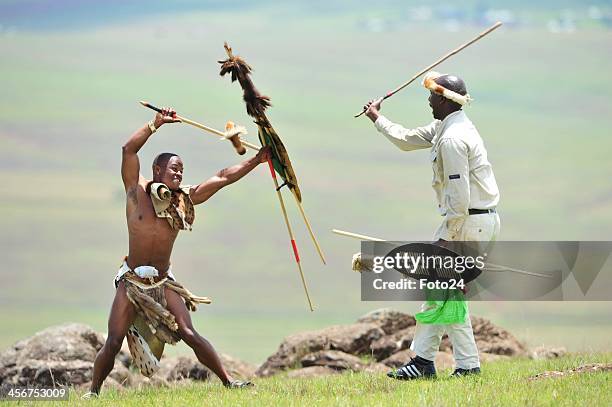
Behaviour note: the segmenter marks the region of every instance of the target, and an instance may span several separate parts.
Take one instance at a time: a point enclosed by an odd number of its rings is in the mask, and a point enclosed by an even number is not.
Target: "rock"
[[[146,377],[140,374],[134,374],[130,383],[130,387],[138,389],[154,388],[165,387],[163,388],[170,387],[169,382],[165,379],[161,377],[157,374],[149,378]],[[189,384],[191,381],[180,381],[178,382],[172,382],[173,387],[177,385],[182,383]],[[106,380],[105,385],[106,387]]]
[[[416,356],[414,352],[409,349],[404,350],[400,351],[381,361],[384,364],[392,368],[397,368],[407,363],[410,359]]]
[[[256,372],[257,376],[264,377],[272,375],[281,371],[299,367],[301,359],[308,354],[324,350],[337,350],[354,355],[370,353],[370,346],[372,342],[382,337],[385,333],[377,324],[367,323],[360,323],[346,326],[334,326],[315,331],[308,331],[288,336],[283,341],[278,350],[265,361]]]
[[[553,347],[549,348],[547,347],[541,346],[536,348],[531,351],[529,357],[532,359],[551,359],[560,357],[566,355],[567,351],[565,347]]]
[[[497,361],[510,359],[510,356],[492,354],[484,352],[480,352],[479,354],[480,362],[483,363],[488,363]]]
[[[409,348],[414,337],[415,330],[416,326],[412,326],[393,333],[395,334],[385,336],[373,342],[370,347],[372,356],[378,361],[382,361],[390,356],[394,353]]]
[[[246,362],[230,356],[226,354],[220,354],[220,358],[226,370],[233,376],[237,378],[244,379],[252,379],[255,375],[257,368],[256,366]]]
[[[454,368],[455,364],[454,356],[450,353],[444,352],[439,352],[436,354],[435,361],[435,366],[437,371]]]
[[[416,355],[413,351],[409,349],[405,349],[394,354],[380,363],[382,363],[392,368],[398,368],[404,365],[410,361],[410,359],[416,357]],[[454,359],[452,354],[445,352],[437,352],[434,362],[437,370],[443,370],[454,366]]]
[[[340,373],[340,371],[326,367],[322,366],[310,366],[312,367],[307,367],[299,369],[289,371],[286,377],[293,378],[302,378],[317,377],[338,374]]]
[[[32,359],[23,361],[21,367],[18,371],[18,375],[8,382],[15,385],[22,386],[30,386],[35,385],[41,387],[53,387],[57,385],[80,385],[91,381],[93,363],[79,360],[63,361],[41,361]]]
[[[209,379],[210,371],[194,357],[179,356],[177,357],[172,357],[162,358],[160,362],[160,370],[155,374],[169,382],[174,382],[188,379],[201,381]]]
[[[377,325],[388,335],[393,334],[408,327],[416,325],[416,321],[412,315],[393,310],[389,308],[382,308],[370,312],[361,317],[357,321],[357,323],[372,323]]]
[[[332,326],[321,331],[321,335],[326,336],[329,340],[331,350],[338,350],[355,355],[360,354],[369,354],[370,344],[384,335],[384,331],[374,324],[362,323],[344,326]]]
[[[108,376],[113,379],[118,383],[123,386],[131,386],[133,379],[134,375],[129,371],[129,369],[124,366],[120,363],[116,362],[113,370]],[[93,363],[92,366],[93,368]]]
[[[91,328],[85,325],[79,324],[68,324],[51,327],[39,332],[27,340],[23,347],[19,352],[17,362],[28,359],[52,361],[66,361],[79,360],[93,362],[98,350],[104,345],[104,339],[102,335],[96,332]]]
[[[444,334],[442,338],[439,349],[439,351],[444,352],[451,352],[452,354],[452,345],[448,335]]]
[[[104,336],[86,325],[78,324],[66,324],[48,328],[24,340],[18,342],[0,354],[0,384],[9,384],[23,386],[38,386],[69,385],[88,388],[91,383],[93,364],[96,354],[105,342]],[[118,356],[113,369],[104,384],[112,387],[123,386],[137,387],[152,386],[167,386],[169,381],[175,383],[182,382],[186,379],[199,380],[206,380],[213,374],[194,357],[186,357],[162,358],[160,365],[160,372],[148,379],[136,372],[131,372],[125,365],[132,360],[128,353],[122,350]],[[244,362],[227,355],[220,355],[222,361],[228,371],[237,377],[247,379],[253,377],[256,367]]]
[[[593,363],[591,364],[582,365],[576,368],[563,371],[546,371],[536,375],[529,378],[530,381],[548,378],[554,378],[577,374],[593,373],[598,372],[612,371],[612,363]]]
[[[159,371],[151,379],[158,377],[168,382],[178,382],[186,380],[203,381],[216,377],[213,372],[206,367],[193,356],[180,356],[176,357],[166,357],[161,359]],[[224,366],[230,375],[242,379],[249,379],[253,377],[257,367],[225,354],[220,354],[219,356]]]
[[[364,368],[364,364],[358,357],[339,351],[334,351],[331,350],[327,351],[321,351],[309,354],[305,356],[300,360],[303,367],[318,366],[323,366],[337,370],[344,370],[359,371]]]
[[[372,355],[376,361],[394,367],[402,365],[408,360],[410,352],[406,352],[413,340],[416,329],[414,316],[389,309],[378,309],[359,318],[356,324],[344,326],[335,326],[317,331],[304,332],[288,336],[281,344],[276,353],[270,356],[256,372],[256,376],[269,376],[281,371],[299,367],[303,357],[316,352],[334,350],[357,356],[367,354]],[[485,361],[498,360],[491,355],[509,356],[527,356],[526,347],[509,332],[495,325],[485,318],[471,317],[476,343]],[[443,335],[440,346],[440,352],[445,354],[438,357],[436,362],[443,368],[451,365],[448,355],[452,354],[452,346],[448,336]]]
[[[374,363],[367,365],[363,370],[363,372],[374,374],[385,374],[390,371],[389,366],[388,366],[382,363]]]
[[[54,384],[81,385],[91,381],[93,362],[98,351],[104,345],[104,337],[86,325],[80,324],[66,324],[48,328],[24,340],[18,342],[0,354],[0,383],[5,383],[23,386],[53,386]],[[130,374],[121,363],[116,363],[112,373],[125,382]]]
[[[487,353],[510,356],[527,356],[527,348],[519,341],[508,331],[495,325],[490,321],[484,318],[472,316],[471,321],[475,338],[479,351]]]

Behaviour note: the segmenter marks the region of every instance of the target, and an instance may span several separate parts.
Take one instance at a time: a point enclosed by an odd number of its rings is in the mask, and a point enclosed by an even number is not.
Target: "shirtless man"
[[[150,122],[136,131],[122,147],[122,177],[127,197],[126,212],[129,236],[129,253],[124,266],[129,272],[143,266],[149,266],[160,272],[154,281],[170,276],[170,258],[174,242],[180,229],[173,228],[167,219],[159,215],[154,207],[149,191],[151,182],[164,184],[173,193],[179,193],[183,176],[183,162],[178,155],[166,153],[160,154],[153,163],[153,181],[149,181],[140,174],[140,165],[137,153],[156,130],[164,124],[178,122],[175,110],[166,108]],[[124,339],[137,314],[137,310],[127,295],[126,281],[118,277],[116,283],[117,288],[108,323],[108,336],[106,342],[97,355],[94,363],[91,393],[98,395],[103,382],[113,368],[115,357],[120,350]],[[166,302],[166,308],[174,317],[179,329],[174,333],[193,349],[199,361],[212,370],[221,380],[226,387],[242,387],[251,383],[235,381],[224,368],[213,346],[194,329],[186,304],[182,297],[174,291],[166,287],[162,289]],[[202,204],[222,188],[241,179],[258,165],[267,161],[270,156],[270,148],[262,148],[257,155],[234,166],[222,170],[212,177],[200,184],[190,188],[185,196],[195,205]],[[146,279],[140,278],[141,282],[146,283]]]

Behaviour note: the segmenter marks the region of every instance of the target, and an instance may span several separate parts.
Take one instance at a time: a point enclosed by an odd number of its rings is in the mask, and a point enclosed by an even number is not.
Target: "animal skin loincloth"
[[[122,280],[125,286],[127,297],[134,306],[136,311],[135,320],[128,330],[127,339],[133,362],[146,377],[151,377],[159,368],[159,363],[166,343],[174,345],[181,340],[178,330],[178,325],[173,315],[167,308],[165,293],[166,288],[173,290],[182,297],[189,311],[196,311],[196,304],[211,304],[210,298],[196,296],[171,277],[171,273],[157,282],[145,283],[138,279],[137,274],[128,267],[125,261],[115,280],[115,286]]]

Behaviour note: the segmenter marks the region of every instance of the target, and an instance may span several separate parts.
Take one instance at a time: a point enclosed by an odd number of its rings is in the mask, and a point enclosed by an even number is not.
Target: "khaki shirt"
[[[401,125],[393,123],[381,115],[375,122],[376,128],[401,150],[408,151],[431,147],[430,157],[433,169],[432,186],[436,194],[439,211],[445,217],[446,231],[439,237],[445,240],[456,240],[468,214],[468,209],[488,209],[495,208],[499,201],[499,192],[491,165],[487,158],[487,153],[480,135],[462,109],[449,115],[443,121],[435,120],[426,126],[408,130]]]

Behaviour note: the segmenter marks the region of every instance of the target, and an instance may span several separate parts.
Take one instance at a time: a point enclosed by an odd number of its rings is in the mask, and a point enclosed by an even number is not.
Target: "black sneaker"
[[[481,372],[480,367],[475,367],[477,368],[467,369],[457,368],[451,375],[451,377],[461,377],[469,375],[480,374]]]
[[[387,372],[388,377],[400,380],[409,380],[423,378],[436,378],[436,373],[435,366],[433,362],[417,356],[416,358],[410,360],[410,362],[394,371]]]

